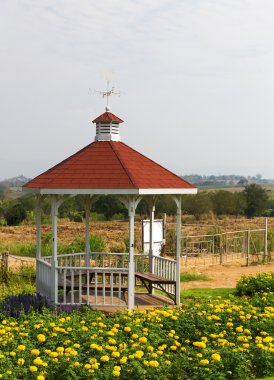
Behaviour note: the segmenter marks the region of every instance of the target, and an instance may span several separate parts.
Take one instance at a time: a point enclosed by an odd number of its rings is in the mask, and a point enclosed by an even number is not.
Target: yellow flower
[[[113,374],[114,377],[119,377],[120,375],[120,371],[113,370],[112,374]]]
[[[38,375],[37,378],[37,380],[45,380],[45,377],[42,375]]]
[[[91,365],[89,364],[85,364],[84,368],[86,369],[90,369],[91,367]]]
[[[24,351],[26,349],[25,345],[20,345],[16,348],[19,350]]]
[[[120,353],[116,351],[115,351],[113,352],[112,352],[111,356],[114,357],[120,357]]]
[[[103,356],[99,359],[103,362],[108,362],[109,360],[109,356],[105,355]]]
[[[37,337],[38,341],[41,342],[45,342],[46,338],[44,334],[38,334]]]
[[[200,348],[204,348],[202,349],[206,348],[206,344],[203,340],[202,342],[196,341],[198,342],[193,342],[193,345]]]
[[[57,347],[56,350],[59,354],[60,351],[61,353],[64,352],[65,348],[64,350],[64,347]]]
[[[120,360],[120,362],[121,364],[125,364],[127,361],[127,357],[123,356]]]
[[[50,352],[49,356],[53,358],[54,358],[58,357],[58,353],[56,352]]]
[[[30,366],[29,368],[31,372],[37,372],[38,370],[39,369],[35,366]]]
[[[11,353],[10,351],[10,356],[14,357],[15,355],[16,357],[16,354],[13,350]]]
[[[40,352],[38,349],[32,349],[31,352],[32,355],[37,356],[41,353]]]
[[[138,335],[136,334],[132,334],[131,338],[132,336],[132,339],[137,339],[138,337]]]
[[[221,356],[217,353],[215,353],[211,355],[211,358],[215,361],[220,361],[221,360]]]
[[[19,358],[17,361],[17,364],[21,366],[24,365],[25,361],[23,358]]]
[[[159,362],[155,360],[151,360],[153,361],[149,361],[149,363],[148,363],[150,367],[158,367],[159,366]]]
[[[39,357],[38,357],[33,360],[33,364],[38,365],[43,365],[43,362],[41,358]]]
[[[206,359],[202,359],[201,361],[200,359],[200,363],[203,365],[208,365],[209,364],[209,360]]]
[[[139,340],[140,343],[146,343],[147,342],[147,338],[145,337],[140,337]]]
[[[243,327],[241,326],[237,326],[239,327],[236,327],[235,331],[236,329],[236,332],[243,332]]]
[[[139,350],[135,352],[134,355],[135,358],[140,359],[144,356],[144,352]]]
[[[80,366],[80,363],[76,361],[75,363],[74,361],[74,366],[76,367]]]

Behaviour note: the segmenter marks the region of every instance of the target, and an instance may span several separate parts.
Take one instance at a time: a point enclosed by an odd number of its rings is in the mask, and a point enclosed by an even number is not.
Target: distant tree
[[[209,193],[205,191],[201,191],[196,195],[190,195],[182,197],[182,210],[186,213],[194,215],[197,220],[203,215],[213,210],[211,195]]]
[[[212,196],[213,209],[216,215],[229,215],[233,214],[235,210],[235,206],[234,197],[233,193],[228,191],[223,190],[219,190],[219,191],[214,192]]]
[[[234,201],[234,210],[233,214],[237,216],[246,214],[245,213],[246,207],[247,207],[247,203],[245,195],[243,192],[235,192],[233,193]]]
[[[4,214],[7,224],[7,225],[12,226],[18,225],[25,219],[27,215],[26,211],[21,203],[16,203],[18,204],[14,204],[10,207],[8,207],[5,211],[5,216]]]
[[[240,186],[247,186],[248,184],[248,180],[245,178],[241,178],[238,182],[237,184]]]
[[[94,203],[92,207],[93,210],[98,213],[104,214],[107,220],[110,220],[113,216],[114,214],[121,213],[125,215],[126,216],[128,212],[124,205],[120,202],[118,198],[114,196],[100,196]]]
[[[258,216],[262,215],[265,210],[267,206],[268,196],[266,190],[261,187],[261,186],[254,183],[251,184],[245,187],[244,193],[246,198],[246,216],[251,217]]]

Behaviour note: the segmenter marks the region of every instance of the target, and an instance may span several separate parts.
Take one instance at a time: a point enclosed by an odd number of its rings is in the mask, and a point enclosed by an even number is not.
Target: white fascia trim
[[[161,194],[165,195],[170,195],[189,194],[197,194],[197,188],[164,188],[162,189],[139,189],[139,194],[142,195],[161,195]]]
[[[197,188],[166,188],[160,189],[162,188],[148,189],[53,189],[43,188],[39,189],[35,188],[23,188],[23,192],[24,191],[32,193],[47,194],[51,194],[58,195],[56,194],[64,195],[69,194],[78,195],[76,194],[82,195],[86,194],[103,195],[146,195],[168,195],[191,194],[197,194]]]

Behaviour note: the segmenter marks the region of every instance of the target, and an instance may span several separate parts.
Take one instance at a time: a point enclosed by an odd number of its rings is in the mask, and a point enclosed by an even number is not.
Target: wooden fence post
[[[263,263],[265,263],[267,259],[267,251],[268,235],[267,237],[268,233],[268,220],[269,219],[265,218],[265,222],[264,237],[264,248]]]
[[[8,278],[8,252],[3,252],[1,253],[0,262],[0,279],[3,283],[7,284]]]
[[[223,236],[224,235],[220,234],[220,265],[222,265],[223,261],[223,248],[224,250],[223,245]]]

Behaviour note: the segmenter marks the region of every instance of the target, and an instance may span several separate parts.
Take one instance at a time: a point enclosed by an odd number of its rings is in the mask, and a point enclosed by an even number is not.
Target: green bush
[[[256,293],[267,292],[274,292],[274,272],[270,272],[266,273],[260,273],[255,275],[243,276],[241,278],[237,283],[236,288],[236,293],[234,293],[238,296],[252,296],[256,294]]]
[[[95,235],[91,234],[90,239],[90,246],[91,252],[104,252],[106,249],[106,245],[105,240],[100,237],[99,237]]]
[[[5,218],[8,226],[14,226],[18,225],[26,218],[27,214],[27,213],[23,206],[19,203],[17,204],[15,204],[11,207],[6,210],[5,214]]]

